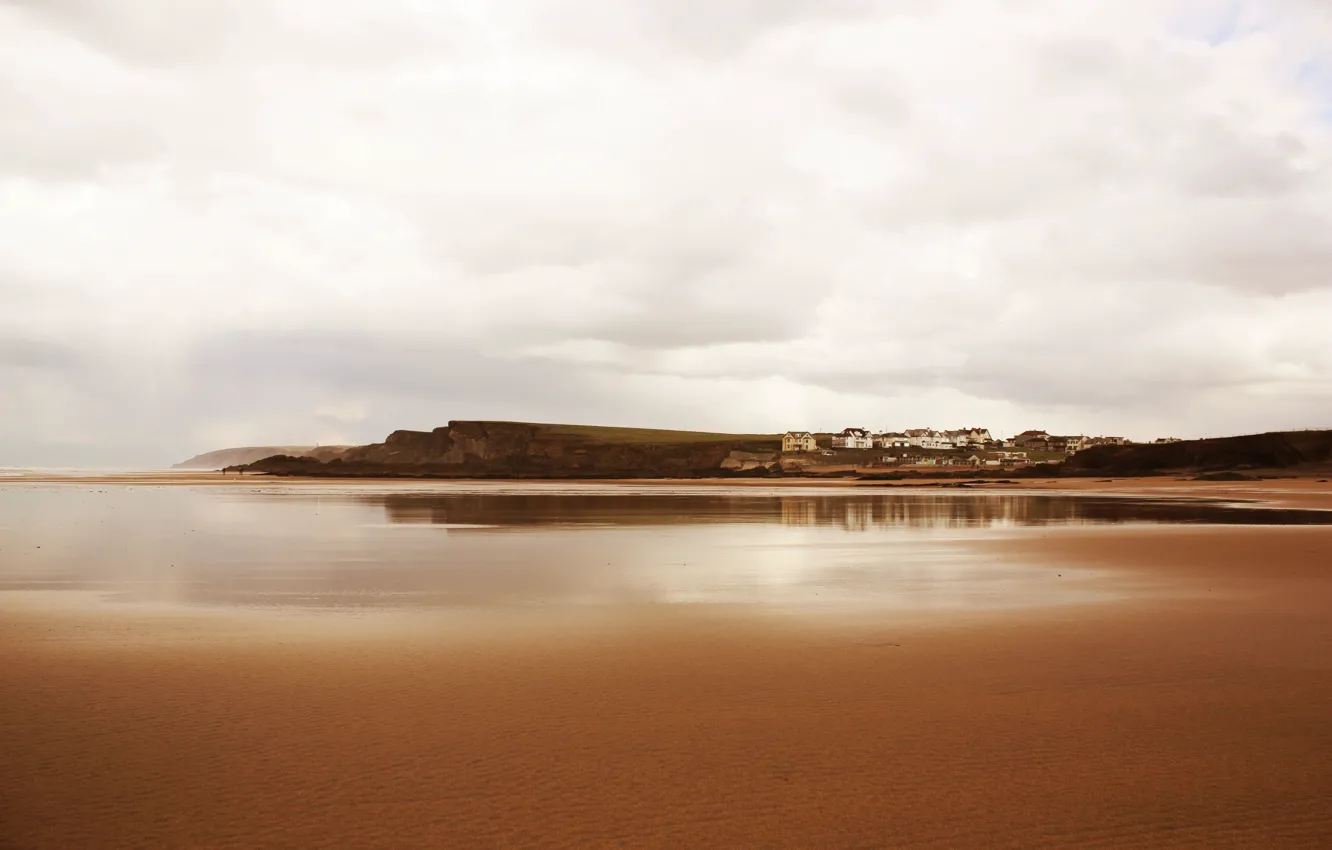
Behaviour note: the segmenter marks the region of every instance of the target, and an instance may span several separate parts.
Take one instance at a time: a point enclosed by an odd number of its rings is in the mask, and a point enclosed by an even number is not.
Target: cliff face
[[[1094,447],[1075,454],[1065,462],[1065,468],[1072,473],[1093,472],[1100,474],[1130,474],[1171,470],[1201,471],[1247,469],[1276,469],[1332,463],[1332,431],[1300,431],[1296,432],[1277,432],[1233,437],[1159,444]]]
[[[657,439],[649,432],[586,428],[562,431],[563,426],[505,422],[457,421],[429,432],[395,431],[384,442],[355,448],[328,462],[288,456],[271,457],[249,465],[246,470],[275,474],[367,477],[380,476],[619,477],[694,477],[722,474],[762,474],[775,468],[780,446],[777,439],[719,435],[674,436],[683,432],[661,432]]]

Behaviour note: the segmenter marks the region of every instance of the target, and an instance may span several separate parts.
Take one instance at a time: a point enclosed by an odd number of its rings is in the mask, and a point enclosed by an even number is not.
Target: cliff
[[[488,421],[455,421],[431,431],[395,431],[381,443],[352,448],[327,461],[284,453],[244,465],[245,471],[281,475],[349,477],[699,477],[729,474],[766,474],[777,467],[780,444],[779,435],[748,435]]]
[[[249,464],[267,457],[278,455],[316,458],[320,460],[329,460],[339,456],[352,447],[348,446],[263,446],[259,447],[242,447],[221,449],[197,455],[189,459],[173,465],[171,469],[202,469],[213,470]]]
[[[1280,432],[1159,444],[1097,446],[1074,454],[1064,464],[1065,474],[1106,474],[1123,475],[1146,474],[1168,471],[1190,471],[1205,472],[1221,470],[1315,468],[1332,464],[1332,430]]]
[[[227,468],[276,475],[334,477],[577,478],[688,478],[782,474],[855,476],[856,463],[839,458],[840,465],[821,457],[781,457],[779,435],[714,433],[488,421],[455,421],[431,431],[396,430],[382,442],[358,447],[324,447],[307,454],[281,451]],[[893,477],[977,477],[1128,476],[1166,473],[1332,468],[1332,431],[1299,431],[1149,445],[1099,446],[1079,452],[1060,465],[1040,464],[1018,470],[978,469],[902,470]],[[264,448],[226,451],[264,452]]]

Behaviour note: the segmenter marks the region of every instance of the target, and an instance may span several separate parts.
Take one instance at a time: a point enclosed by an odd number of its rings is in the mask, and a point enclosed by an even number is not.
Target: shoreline
[[[1202,481],[1166,476],[1103,479],[1081,478],[1014,479],[1008,484],[987,481],[976,483],[969,479],[928,479],[901,481],[868,481],[852,479],[797,478],[631,479],[498,479],[350,478],[243,476],[181,471],[149,471],[100,474],[76,473],[67,475],[46,473],[0,478],[0,488],[30,484],[104,485],[117,486],[225,486],[326,487],[389,486],[412,490],[446,489],[460,487],[567,486],[571,487],[630,486],[649,488],[824,489],[882,493],[945,490],[950,492],[1037,493],[1066,493],[1070,495],[1107,495],[1141,498],[1210,498],[1240,501],[1260,501],[1274,506],[1332,510],[1332,476],[1316,473],[1257,479],[1250,481]]]

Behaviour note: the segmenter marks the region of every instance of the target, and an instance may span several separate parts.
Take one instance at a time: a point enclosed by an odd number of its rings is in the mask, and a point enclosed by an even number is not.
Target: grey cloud
[[[48,371],[63,371],[76,368],[82,360],[81,353],[71,346],[41,339],[0,336],[0,369],[9,368],[18,368]],[[0,288],[0,297],[4,297],[4,290]]]
[[[202,54],[216,53],[225,43],[229,33],[243,17],[232,3],[222,0],[183,0],[179,2],[160,2],[156,0],[119,0],[114,5],[94,0],[9,0],[20,9],[98,48],[129,59],[154,63],[170,63],[195,60]]]
[[[747,308],[736,306],[725,309],[690,309],[688,304],[671,303],[654,308],[646,307],[632,315],[591,327],[587,331],[588,338],[620,343],[638,349],[666,349],[696,346],[724,345],[748,342],[778,342],[797,338],[813,324],[806,309],[786,313],[758,303]]]
[[[1332,287],[1332,243],[1326,238],[1332,227],[1332,215],[1319,204],[1300,198],[1219,198],[1188,205],[1186,215],[1151,199],[1120,209],[1117,217],[1106,222],[1099,231],[1080,231],[1074,221],[1052,224],[1048,255],[1013,260],[1020,273],[1053,275],[1100,282],[1136,281],[1145,289],[1189,283],[1262,294],[1282,294]]]
[[[890,83],[879,81],[867,82],[850,82],[839,87],[834,94],[838,104],[851,115],[861,117],[875,130],[882,128],[900,128],[910,120],[911,108],[908,100],[900,95]]]
[[[1047,0],[1018,4],[690,0],[440,3],[23,0],[0,9],[16,46],[0,55],[0,282],[0,440],[33,455],[173,460],[223,441],[373,440],[396,427],[431,427],[450,417],[554,419],[769,430],[802,420],[993,410],[1020,420],[1074,408],[1106,417],[1105,429],[1210,421],[1252,427],[1259,397],[1273,427],[1306,423],[1332,388],[1332,355],[1318,317],[1331,309],[1332,148],[1300,65],[1332,49],[1318,4],[1272,6],[1262,32],[1213,49],[1178,31],[1174,6],[1149,0],[1082,8]]]
[[[1069,37],[1033,45],[1031,60],[1035,75],[1042,85],[1083,90],[1105,82],[1109,77],[1122,70],[1127,58],[1118,47],[1105,41],[1090,37]]]
[[[458,222],[462,232],[445,233],[443,250],[469,270],[481,274],[508,272],[535,266],[584,266],[596,263],[640,263],[650,266],[655,277],[674,282],[738,263],[757,250],[756,242],[764,225],[743,208],[728,209],[714,203],[687,201],[660,210],[628,211],[600,210],[597,215],[572,211],[534,215],[526,212],[476,223],[488,229],[467,229],[467,222]]]
[[[368,334],[344,332],[282,335],[270,333],[235,333],[205,337],[193,345],[189,355],[190,374],[197,376],[197,403],[217,414],[240,399],[260,407],[277,402],[292,391],[311,399],[327,392],[373,397],[413,397],[427,399],[443,418],[451,416],[450,405],[474,408],[480,403],[500,403],[517,383],[523,384],[522,403],[542,404],[575,392],[578,384],[567,366],[546,362],[527,362],[484,355],[465,348],[421,340],[389,340]]]
[[[504,331],[516,343],[559,337],[588,338],[648,349],[794,339],[813,326],[820,280],[811,270],[774,264],[770,256],[777,236],[755,211],[713,203],[690,202],[647,215],[595,220],[573,218],[508,220],[481,239],[455,241],[440,250],[479,277],[525,272],[538,275],[548,267],[567,267],[573,278],[550,296],[567,299],[569,318],[555,325],[548,316],[535,316]],[[807,293],[799,298],[772,297],[773,292],[792,290]]]
[[[1206,196],[1235,197],[1283,194],[1305,185],[1308,180],[1319,180],[1319,175],[1301,167],[1299,160],[1308,150],[1300,139],[1288,134],[1265,136],[1254,134],[1241,135],[1237,127],[1213,119],[1204,122],[1183,141],[1178,152],[1178,161],[1174,170],[1181,186],[1186,191]]]
[[[794,357],[773,346],[748,361],[744,368],[728,370],[726,360],[707,373],[754,380],[774,374],[840,393],[867,393],[889,397],[953,388],[977,399],[1004,400],[1030,409],[1071,408],[1098,410],[1152,409],[1162,402],[1231,392],[1235,398],[1278,382],[1302,383],[1305,392],[1332,394],[1332,345],[1297,326],[1288,328],[1288,335],[1270,339],[1264,325],[1286,310],[1317,314],[1332,307],[1332,299],[1315,295],[1286,300],[1231,293],[1216,296],[1206,287],[1151,293],[1129,287],[1100,284],[1027,289],[1022,296],[1027,306],[971,305],[979,309],[945,312],[940,322],[919,326],[906,321],[886,324],[874,340],[854,335],[824,341]],[[1048,305],[1076,302],[1080,309],[1061,313]],[[858,357],[838,357],[841,350],[857,351]]]
[[[668,0],[664,2],[658,0],[647,5],[671,39],[684,48],[699,55],[712,58],[729,55],[743,48],[753,40],[778,28],[796,25],[809,20],[837,19],[867,13],[873,6],[868,0]]]
[[[52,114],[49,104],[39,103],[51,93],[33,92],[23,95],[5,87],[0,84],[0,152],[0,173],[61,178],[95,178],[105,167],[150,161],[165,152],[165,144],[142,126],[122,117],[108,117],[89,120],[73,119],[69,115]]]
[[[548,36],[552,34],[566,43],[613,53],[633,54],[652,49],[715,61],[734,57],[768,34],[802,24],[853,19],[878,9],[870,0],[646,0],[634,3],[621,3],[614,0],[583,0],[557,8],[534,2],[535,24]]]
[[[256,67],[275,66],[371,67],[404,64],[462,53],[476,36],[458,3],[424,5],[395,0],[373,3],[325,3],[318,0],[257,0],[240,4],[226,0],[119,0],[113,5],[95,0],[10,0],[19,10],[53,30],[79,40],[102,53],[137,68],[189,69],[206,63],[231,62],[239,73]]]
[[[220,334],[197,340],[188,355],[190,382],[180,389],[190,411],[168,443],[158,447],[158,455],[202,452],[207,446],[189,443],[189,422],[247,420],[278,408],[291,413],[289,422],[315,433],[322,406],[353,401],[364,407],[365,417],[341,426],[342,439],[370,443],[399,428],[430,429],[453,419],[507,419],[529,421],[579,421],[629,425],[675,427],[687,424],[698,403],[656,394],[646,397],[632,387],[632,376],[622,368],[496,356],[428,340],[392,341],[366,333],[284,335],[268,333]],[[281,439],[298,439],[301,433],[293,433]]]

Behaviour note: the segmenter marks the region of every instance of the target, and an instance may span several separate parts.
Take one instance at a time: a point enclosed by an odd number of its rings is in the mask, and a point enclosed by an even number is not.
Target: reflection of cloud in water
[[[354,609],[401,606],[455,610],[499,606],[707,602],[758,604],[777,607],[983,608],[1076,601],[1106,586],[1101,575],[1065,569],[1057,581],[1049,569],[978,559],[964,542],[1029,526],[1140,522],[1303,522],[1332,519],[1327,512],[1261,510],[1204,502],[1068,497],[1048,494],[756,492],[752,489],[663,489],[599,486],[573,491],[542,486],[406,486],[378,489],[361,486],[240,490],[209,488],[6,488],[0,491],[0,589],[96,589],[125,599],[176,604]]]
[[[659,601],[682,603],[757,603],[782,607],[846,607],[956,609],[990,608],[1087,600],[1097,594],[1088,585],[1105,574],[1085,571],[1078,580],[1052,585],[1049,569],[1010,563],[977,563],[974,551],[955,537],[849,534],[842,529],[764,529],[750,540],[736,540],[719,549],[697,548],[691,560],[640,570],[637,579],[655,590]]]

